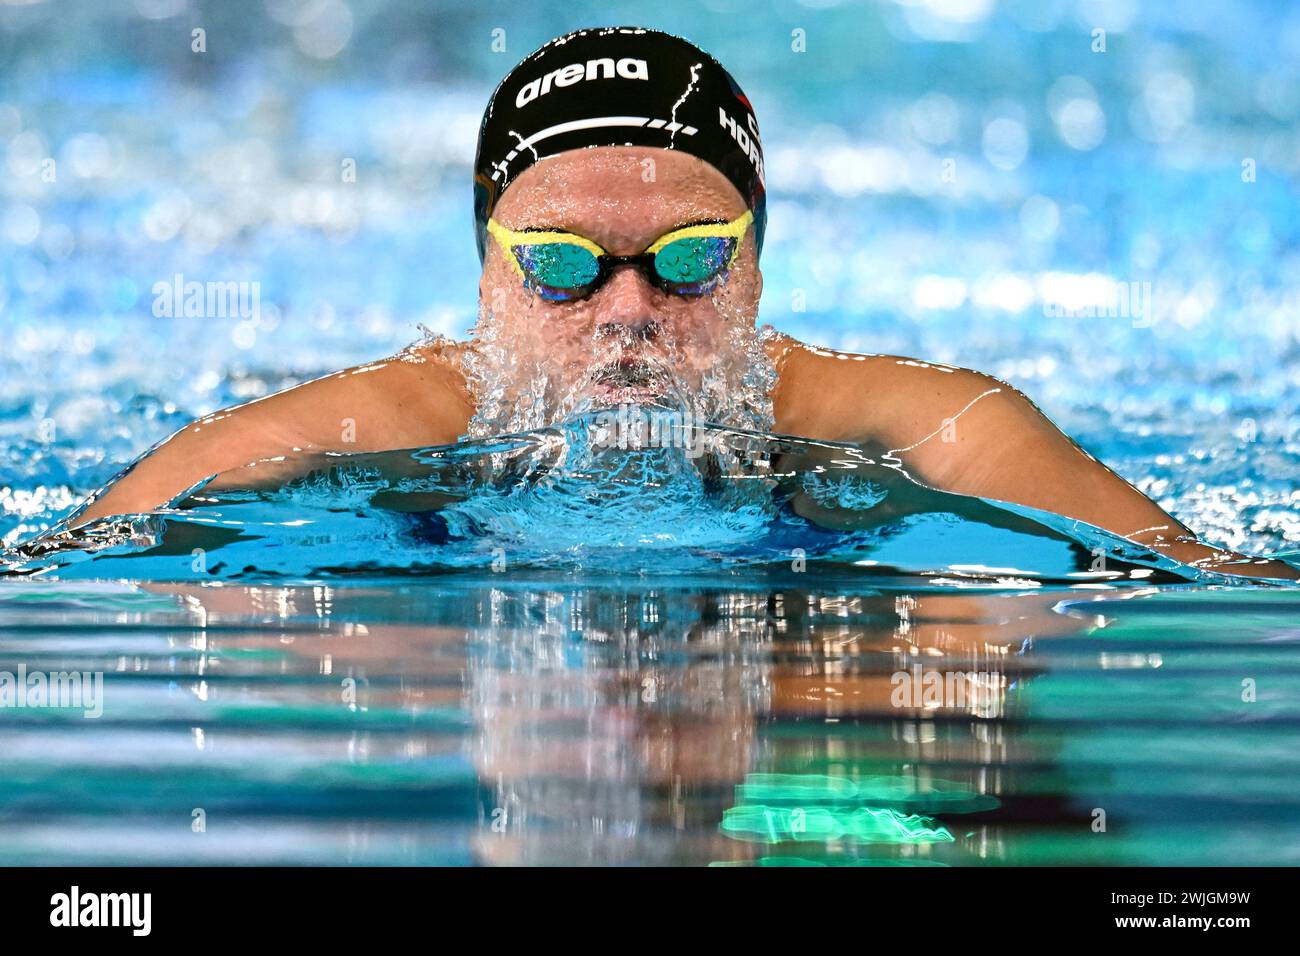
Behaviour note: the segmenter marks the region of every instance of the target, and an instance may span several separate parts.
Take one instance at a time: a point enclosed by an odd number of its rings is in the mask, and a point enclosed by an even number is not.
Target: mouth
[[[673,375],[659,363],[634,356],[625,355],[617,360],[601,365],[589,375],[590,390],[598,399],[615,403],[644,401],[665,396],[671,390]]]

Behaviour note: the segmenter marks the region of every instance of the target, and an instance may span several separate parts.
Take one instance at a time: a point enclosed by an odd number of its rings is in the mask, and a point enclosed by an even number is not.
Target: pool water
[[[98,694],[3,712],[0,862],[575,863],[839,865],[1294,862],[1300,854],[1300,762],[1295,758],[1300,677],[1300,590],[1197,572],[1078,522],[915,487],[855,447],[711,428],[710,454],[691,458],[682,447],[601,447],[590,415],[545,430],[410,452],[331,456],[314,471],[271,492],[193,489],[163,510],[62,531],[0,556],[0,676],[79,674]],[[817,527],[789,507],[801,493],[848,519],[843,527]]]
[[[75,506],[149,447],[194,418],[408,346],[418,329],[460,336],[474,320],[477,288],[469,187],[475,130],[491,87],[519,57],[562,31],[610,20],[606,3],[541,0],[509,15],[443,1],[205,4],[209,52],[191,55],[189,3],[0,4],[0,640],[0,698],[9,675],[103,674],[101,709],[8,706],[0,710],[0,863],[100,863],[1295,864],[1300,851],[1297,590],[1197,573],[1059,516],[907,488],[854,449],[767,435],[731,435],[733,455],[710,470],[665,454],[631,455],[632,467],[672,482],[628,482],[628,459],[554,456],[585,448],[582,423],[481,444],[346,459],[281,491],[192,491],[158,512],[66,530]],[[915,357],[985,370],[1026,391],[1067,434],[1211,543],[1296,559],[1300,536],[1300,251],[1300,10],[1285,2],[1123,3],[803,3],[791,22],[724,0],[636,16],[701,43],[737,74],[760,114],[771,194],[760,320],[816,345]],[[156,288],[186,281],[251,284],[260,306],[247,314],[159,315]],[[843,528],[816,528],[790,511],[794,493],[859,514]],[[1106,311],[1111,284],[1148,291],[1139,316]]]
[[[1085,522],[1014,504],[939,491],[917,482],[896,459],[874,457],[861,447],[692,422],[663,406],[621,406],[626,417],[664,424],[640,429],[611,426],[612,412],[583,411],[542,429],[421,449],[277,456],[277,464],[300,474],[269,489],[240,488],[236,472],[209,477],[150,514],[113,516],[78,525],[74,514],[43,534],[0,553],[0,578],[44,575],[66,580],[122,577],[147,580],[306,581],[471,569],[553,568],[657,574],[788,566],[795,571],[847,566],[863,573],[917,575],[953,586],[1187,580],[1242,583],[1242,579],[1181,564]]]
[[[1115,589],[974,589],[880,586],[851,573],[809,580],[784,572],[664,578],[485,573],[310,586],[14,581],[0,589],[0,669],[104,671],[103,717],[56,709],[10,710],[0,728],[0,863],[747,864],[798,865],[1293,864],[1300,862],[1300,593],[1278,589],[1233,590],[1201,585]],[[928,673],[980,674],[961,703],[922,691]],[[895,700],[897,673],[921,675],[913,700]]]

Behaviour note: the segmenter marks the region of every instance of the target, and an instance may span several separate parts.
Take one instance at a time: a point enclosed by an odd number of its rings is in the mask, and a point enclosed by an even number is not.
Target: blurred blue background
[[[575,0],[465,5],[424,0],[0,0],[0,534],[7,545],[48,526],[147,447],[196,416],[346,365],[393,353],[419,336],[416,323],[453,335],[468,329],[476,308],[478,266],[471,230],[471,165],[478,120],[494,85],[515,62],[552,37],[582,25],[637,24],[682,34],[716,55],[748,91],[764,134],[770,207],[762,320],[811,342],[863,351],[899,353],[979,368],[1016,384],[1083,445],[1207,538],[1239,549],[1290,550],[1300,545],[1300,252],[1300,7],[1278,3],[1009,0],[599,3]],[[256,317],[156,317],[152,287],[179,274],[187,281],[259,283]],[[1114,283],[1151,292],[1143,315],[1049,315],[1105,302]]]

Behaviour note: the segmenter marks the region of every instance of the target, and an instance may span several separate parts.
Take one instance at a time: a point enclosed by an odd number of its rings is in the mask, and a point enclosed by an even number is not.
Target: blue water
[[[291,3],[79,2],[0,6],[0,543],[7,547],[0,584],[0,671],[103,673],[103,716],[50,707],[0,710],[0,862],[752,863],[1297,863],[1296,590],[1249,586],[1179,568],[1080,524],[987,502],[933,498],[904,520],[871,519],[890,476],[854,456],[775,436],[742,436],[739,457],[710,478],[671,454],[642,462],[672,482],[628,488],[624,463],[598,457],[553,463],[556,433],[353,460],[275,493],[193,492],[163,510],[66,535],[59,522],[142,451],[198,415],[401,349],[427,328],[456,336],[471,324],[477,291],[468,196],[474,131],[493,82],[528,51],[566,28],[618,20],[681,32],[717,54],[746,86],[763,126],[771,202],[761,320],[813,343],[973,366],[1011,381],[1090,451],[1208,540],[1252,553],[1292,554],[1300,541],[1300,298],[1300,13],[1288,4],[816,3],[769,11],[720,0],[661,15],[627,4],[324,3],[302,20]],[[185,279],[258,283],[258,314],[197,318],[155,316],[155,285]],[[778,455],[794,465],[796,489],[856,505],[867,517],[853,530],[816,529],[784,508],[789,489],[736,488]],[[973,700],[901,706],[889,699],[894,676],[979,674]],[[1052,304],[1088,305],[1107,279],[1150,290],[1143,315],[1052,317]],[[582,449],[581,423],[567,423],[557,440]],[[207,29],[207,53],[189,52],[193,25]]]
[[[691,429],[694,454],[678,430],[644,447],[619,447],[604,440],[604,415],[591,411],[542,430],[423,449],[305,457],[312,470],[272,490],[209,490],[203,481],[152,514],[107,517],[71,528],[72,521],[0,554],[0,576],[42,576],[64,580],[127,577],[154,580],[318,582],[360,575],[414,574],[476,569],[501,573],[514,568],[672,575],[693,572],[787,569],[797,574],[845,565],[867,575],[944,581],[959,586],[1176,581],[1235,582],[1241,579],[1184,565],[1086,523],[1029,508],[928,489],[856,446],[699,425]],[[799,501],[813,502],[824,516],[815,522],[799,513]]]
[[[0,590],[0,668],[104,670],[103,717],[45,708],[6,712],[0,735],[6,765],[0,779],[0,859],[7,863],[644,863],[693,865],[766,862],[992,865],[1013,863],[1294,864],[1300,861],[1297,604],[1295,591],[1133,590],[1124,593],[875,588],[856,577],[643,580],[495,575],[313,586],[10,582]],[[985,675],[989,689],[959,708],[893,706],[890,675],[919,668],[957,667]],[[1257,680],[1257,698],[1242,701],[1242,679]]]
[[[0,564],[0,683],[6,675],[98,675],[98,693],[44,707],[6,705],[0,730],[0,860],[13,863],[675,864],[698,865],[1296,864],[1300,829],[1295,752],[1300,682],[1300,591],[1198,573],[1074,521],[901,486],[855,448],[733,432],[726,440],[744,453],[715,473],[676,449],[592,449],[589,419],[540,432],[409,452],[344,457],[276,491],[192,491],[153,515],[105,519],[7,552]],[[797,516],[767,474],[791,472],[794,488],[843,505],[859,526],[831,531]],[[915,512],[872,521],[875,511],[911,502]]]

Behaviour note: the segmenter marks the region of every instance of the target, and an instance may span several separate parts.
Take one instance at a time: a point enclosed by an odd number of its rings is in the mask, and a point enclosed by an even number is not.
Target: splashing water
[[[313,580],[527,567],[573,571],[676,575],[755,569],[763,574],[850,573],[856,577],[924,577],[933,585],[965,587],[1036,587],[1049,582],[1108,584],[1180,580],[1225,581],[1233,578],[1184,566],[1091,525],[1034,509],[927,489],[851,444],[813,441],[681,420],[661,405],[575,414],[548,428],[403,452],[320,456],[310,472],[278,489],[208,492],[201,485],[152,514],[104,518],[73,530],[63,527],[0,555],[0,575],[46,575],[61,578],[127,577],[145,580]]]
[[[472,344],[463,351],[461,365],[476,408],[467,433],[480,439],[548,427],[572,415],[647,399],[680,411],[687,420],[755,431],[769,431],[775,421],[771,393],[778,375],[764,344],[775,331],[769,326],[756,330],[752,317],[733,311],[723,296],[713,296],[713,303],[726,318],[722,342],[693,342],[663,321],[638,329],[625,325],[573,324],[569,326],[548,326],[544,336],[536,324],[508,323],[485,302],[481,306]],[[537,308],[536,297],[530,297],[530,308]]]

